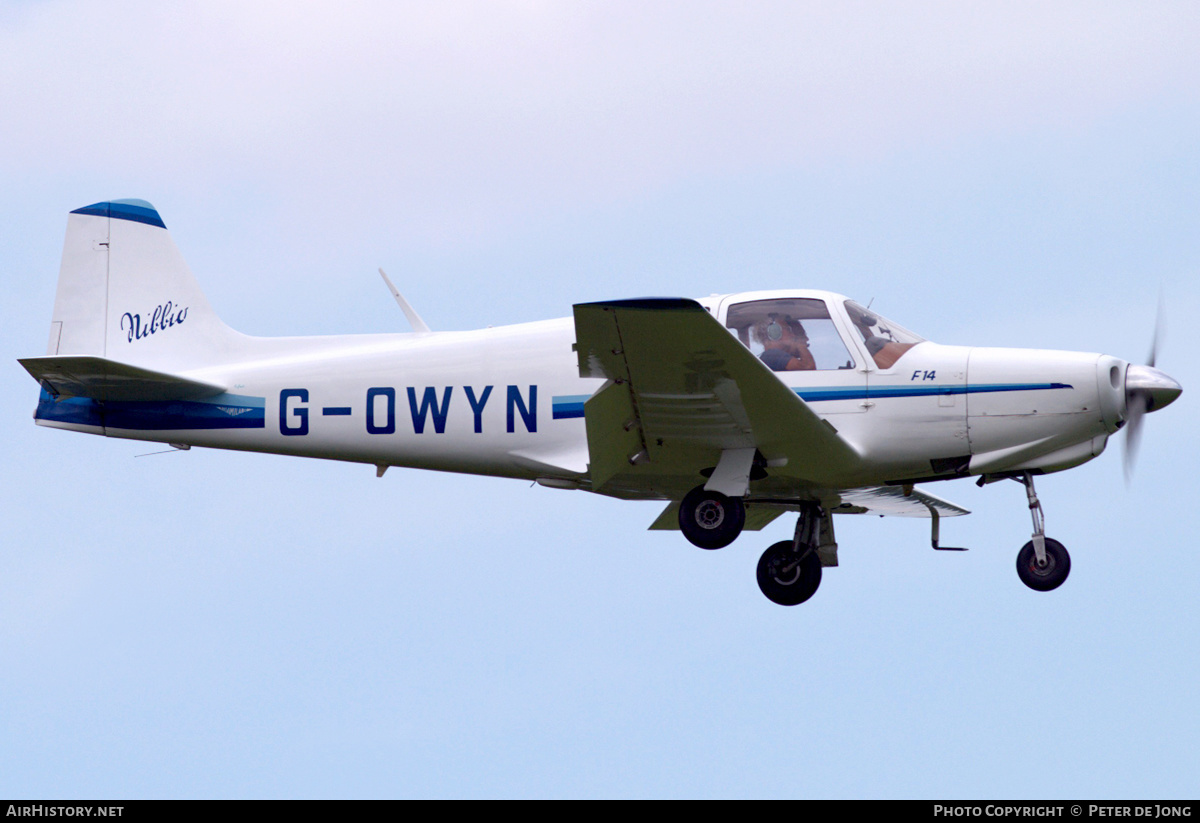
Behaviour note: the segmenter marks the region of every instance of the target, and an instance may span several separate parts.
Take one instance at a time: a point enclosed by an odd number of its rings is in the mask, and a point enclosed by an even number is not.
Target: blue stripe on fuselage
[[[888,398],[918,397],[1000,392],[1073,389],[1069,383],[1016,383],[1010,384],[946,385],[928,386],[875,386],[811,388],[793,388],[796,394],[807,402]],[[552,419],[567,419],[584,417],[584,405],[591,395],[574,395],[570,396],[553,396],[552,401]]]
[[[553,396],[552,401],[552,419],[560,419],[579,418],[584,417],[584,404],[592,395],[573,395],[571,396]]]
[[[100,401],[77,397],[55,397],[43,389],[35,415],[36,419],[118,429],[146,431],[265,428],[265,398],[224,394],[202,401]]]
[[[90,426],[101,427],[100,407],[97,402],[87,398],[71,397],[56,398],[47,391],[42,388],[34,417],[40,420]]]
[[[42,389],[35,415],[36,419],[127,430],[164,430],[265,428],[265,398],[225,394],[205,401],[99,401],[77,397],[55,397]],[[1074,388],[1066,383],[1024,383],[1020,384],[986,384],[972,385],[799,388],[792,388],[800,398],[808,402],[878,398],[920,397],[980,393],[1068,389]],[[552,419],[584,418],[584,405],[591,395],[571,395],[552,397]],[[350,413],[350,407],[323,407],[323,415],[342,416]]]
[[[842,388],[792,388],[806,402],[839,400],[936,396],[981,393],[1064,389],[1072,389],[1071,384],[1059,383],[1024,383],[1014,384],[942,385],[938,386],[882,386]]]

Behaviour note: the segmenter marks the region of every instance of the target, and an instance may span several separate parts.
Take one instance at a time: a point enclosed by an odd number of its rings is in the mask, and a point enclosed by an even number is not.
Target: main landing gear
[[[1032,473],[1026,472],[1023,477],[1015,478],[1025,486],[1034,529],[1031,541],[1027,542],[1018,554],[1016,564],[1018,575],[1024,584],[1037,591],[1050,591],[1062,585],[1070,571],[1070,557],[1064,546],[1056,540],[1045,537],[1043,510],[1035,492]]]
[[[822,511],[816,502],[804,502],[801,507],[794,538],[771,545],[762,555],[757,566],[757,582],[766,597],[777,604],[789,606],[800,604],[812,597],[821,583],[823,561],[820,552],[829,552],[829,564],[836,565],[836,543],[833,538],[832,517]],[[729,545],[739,536],[745,524],[745,507],[741,498],[729,496],[698,486],[686,495],[679,507],[679,523],[681,531],[690,542],[703,549],[717,549]]]
[[[679,526],[684,535],[693,545],[710,550],[727,546],[739,536],[745,524],[745,507],[741,498],[727,496],[718,492],[705,490],[704,486],[698,486],[685,496],[679,507]]]
[[[821,535],[822,512],[816,503],[805,503],[802,507],[793,540],[779,542],[769,547],[760,558],[757,568],[757,579],[760,589],[768,599],[777,604],[787,606],[797,605],[811,598],[818,588],[822,577],[822,561],[818,551]]]

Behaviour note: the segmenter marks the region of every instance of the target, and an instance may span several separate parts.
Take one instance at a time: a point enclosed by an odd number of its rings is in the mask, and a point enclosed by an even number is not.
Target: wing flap
[[[51,395],[58,396],[87,398],[102,401],[137,401],[192,400],[220,395],[226,391],[226,387],[142,368],[95,356],[44,356],[21,359],[20,363]]]

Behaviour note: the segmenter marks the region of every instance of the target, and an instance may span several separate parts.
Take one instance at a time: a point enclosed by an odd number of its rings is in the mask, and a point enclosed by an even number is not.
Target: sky
[[[1194,798],[1200,785],[1197,494],[1192,323],[1200,308],[1200,8],[1193,3],[783,3],[629,2],[30,2],[0,4],[0,190],[6,192],[0,240],[5,282],[0,377],[0,797],[493,797]],[[942,524],[942,541],[970,552],[932,552],[927,521],[846,516],[836,520],[841,559],[810,602],[790,609],[768,603],[753,580],[759,552],[792,532],[790,517],[714,553],[697,550],[676,533],[646,531],[661,507],[499,480],[301,459],[205,450],[142,457],[155,446],[35,427],[36,385],[15,360],[44,353],[67,212],[95,201],[128,197],[152,201],[216,310],[234,328],[256,336],[401,331],[408,325],[375,272],[381,265],[433,329],[464,329],[566,316],[577,301],[797,287],[840,291],[937,343],[1099,351],[1143,363],[1164,303],[1158,365],[1185,386],[1177,403],[1147,419],[1134,481],[1123,481],[1120,436],[1092,463],[1038,480],[1048,532],[1072,551],[1071,579],[1048,595],[1024,588],[1013,563],[1031,528],[1021,486],[953,481],[930,489],[974,511]]]

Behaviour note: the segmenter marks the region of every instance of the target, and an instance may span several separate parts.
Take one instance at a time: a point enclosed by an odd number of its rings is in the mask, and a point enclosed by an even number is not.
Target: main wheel
[[[1033,542],[1027,542],[1018,554],[1016,565],[1018,574],[1023,583],[1032,589],[1039,591],[1049,591],[1058,587],[1066,580],[1070,570],[1070,557],[1064,546],[1056,540],[1045,538],[1046,561],[1044,565],[1038,565]]]
[[[741,498],[731,498],[717,492],[706,491],[701,485],[687,494],[679,506],[679,526],[684,535],[692,544],[704,549],[717,549],[729,545],[738,537],[745,523],[745,508]]]
[[[821,582],[822,570],[820,559],[816,551],[810,551],[803,557],[794,550],[792,541],[781,541],[769,547],[760,558],[757,569],[757,581],[764,595],[776,604],[788,606],[797,605],[806,601],[816,592]]]

